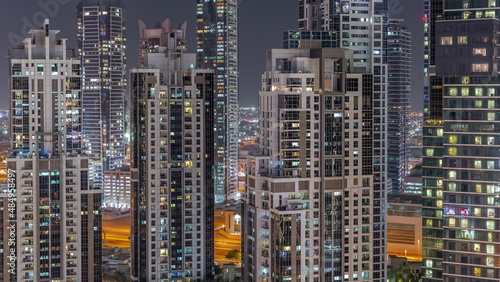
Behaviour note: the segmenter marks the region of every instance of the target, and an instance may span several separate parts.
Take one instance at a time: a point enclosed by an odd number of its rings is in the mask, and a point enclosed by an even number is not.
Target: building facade
[[[130,209],[131,205],[131,189],[132,185],[130,167],[129,165],[125,165],[120,168],[113,171],[105,171],[104,175],[103,196],[103,207],[110,207],[120,209]]]
[[[8,266],[10,276],[5,281],[101,281],[101,220],[100,209],[102,198],[101,191],[92,185],[89,175],[89,158],[83,155],[81,124],[82,113],[81,66],[75,49],[71,49],[66,46],[66,39],[58,39],[56,35],[58,31],[50,30],[48,19],[41,30],[31,30],[32,38],[25,39],[22,46],[11,48],[10,55],[11,155],[7,160],[8,176],[8,187],[9,213],[8,228],[10,251],[1,253],[5,260],[15,263]]]
[[[144,61],[146,68],[131,70],[130,76],[132,99],[131,119],[133,128],[132,162],[131,167],[133,177],[132,234],[131,240],[132,250],[131,275],[134,281],[206,281],[212,278],[214,265],[214,234],[213,135],[213,111],[214,75],[211,70],[198,70],[191,68],[195,63],[195,54],[184,53],[185,49],[179,43],[185,39],[177,29],[170,29],[163,33],[164,42],[146,54]]]
[[[91,158],[91,171],[95,184],[102,187],[104,171],[119,168],[124,164],[125,156],[125,109],[126,65],[125,46],[126,42],[125,33],[125,12],[121,0],[82,0],[77,7],[78,34],[78,46],[80,54],[82,67],[82,102],[83,110],[82,123],[86,154]]]
[[[402,25],[403,20],[397,19],[390,19],[388,25],[388,29],[387,40],[388,44],[387,53],[387,64],[388,68],[387,79],[388,93],[387,106],[387,111],[388,151],[387,155],[388,177],[391,181],[392,190],[388,192],[398,193],[402,188],[403,178],[409,173],[410,143],[410,122],[409,118],[411,110],[410,106],[411,94],[411,34],[407,27]]]
[[[229,193],[238,191],[238,143],[239,139],[238,128],[238,82],[239,78],[238,59],[238,0],[197,0],[197,63],[198,68],[213,70],[216,80],[216,87],[214,97],[214,121],[215,167],[215,203],[221,203],[225,201]]]
[[[355,1],[311,0],[299,0],[299,30],[326,31],[331,32],[331,36],[336,36],[337,47],[353,50],[353,60],[352,71],[373,74],[373,123],[371,124],[373,132],[372,148],[373,152],[373,183],[375,192],[372,196],[374,201],[384,207],[386,203],[386,191],[392,189],[390,180],[387,174],[387,119],[388,95],[387,74],[388,70],[387,61],[387,39],[388,15],[387,8],[388,0]],[[380,226],[380,229],[372,231],[377,238],[380,251],[374,258],[374,268],[380,270],[380,278],[384,277],[386,266],[385,260],[386,232],[385,215],[374,218],[373,226]]]
[[[374,108],[373,75],[352,72],[353,51],[337,48],[314,49],[274,49],[268,52],[266,73],[262,76],[263,86],[260,95],[260,151],[258,156],[249,156],[246,193],[243,215],[243,253],[247,254],[243,259],[245,281],[322,281],[353,280],[384,281],[385,269],[380,267],[385,258],[385,236],[380,238],[385,216],[382,212],[379,191],[375,187],[373,155],[373,130]]]
[[[497,145],[500,132],[497,127],[499,81],[497,68],[498,64],[497,51],[499,10],[497,1],[441,1],[442,13],[438,15],[434,24],[435,72],[441,83],[439,90],[442,99],[435,108],[441,111],[442,125],[436,133],[442,136],[443,144],[441,165],[442,169],[442,198],[434,201],[438,208],[436,217],[440,218],[428,223],[441,222],[442,244],[436,250],[437,255],[441,254],[442,264],[434,265],[434,258],[424,259],[424,276],[426,281],[497,281],[500,276],[498,266],[498,247],[495,243],[499,238],[498,217],[499,170]],[[430,99],[429,106],[433,106]]]

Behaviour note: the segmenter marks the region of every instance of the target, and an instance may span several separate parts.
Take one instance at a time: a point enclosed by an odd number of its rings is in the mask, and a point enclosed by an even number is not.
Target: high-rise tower
[[[185,23],[178,29],[172,28],[168,19],[161,29],[149,29],[140,21],[141,35],[157,33],[161,39],[144,52],[144,68],[131,70],[130,79],[131,84],[132,161],[133,186],[132,207],[132,234],[131,238],[132,252],[132,276],[135,281],[208,281],[213,277],[214,257],[214,229],[213,134],[213,109],[214,75],[211,70],[198,70],[193,67],[196,60],[195,54],[185,53]]]
[[[55,36],[59,31],[51,30],[47,19],[41,30],[31,30],[32,37],[24,40],[22,46],[12,48],[10,52],[10,80],[11,132],[12,148],[11,155],[7,160],[8,176],[8,210],[9,220],[3,222],[8,224],[9,244],[8,252],[3,252],[1,256],[9,256],[3,260],[13,262],[6,270],[13,270],[5,281],[100,281],[102,261],[101,246],[101,190],[95,188],[89,180],[89,158],[83,155],[81,124],[81,69],[80,62],[77,58],[77,50],[68,48],[65,39],[59,39]]]
[[[103,171],[108,170],[113,170],[122,166],[125,158],[125,89],[126,85],[125,72],[126,59],[125,54],[125,25],[124,8],[121,0],[82,0],[77,8],[78,28],[78,42],[82,65],[82,76],[83,136],[85,143],[85,149],[91,160],[92,175],[96,185],[102,186],[103,180]]]
[[[387,84],[388,88],[387,95],[387,111],[388,151],[387,155],[388,177],[392,182],[392,192],[398,193],[402,188],[402,181],[409,171],[408,163],[409,153],[409,134],[410,126],[409,122],[411,91],[411,34],[407,27],[402,25],[403,20],[397,19],[390,19],[388,25],[388,30],[387,39],[388,43],[387,54],[387,63],[388,67]]]
[[[225,201],[227,193],[238,190],[238,79],[239,75],[238,66],[238,0],[197,0],[197,55],[198,67],[205,69],[213,69],[216,80],[216,87],[214,97],[214,130],[215,170],[214,174],[215,184],[215,202],[220,203]]]
[[[266,70],[260,95],[260,114],[261,126],[259,156],[249,156],[247,187],[243,216],[243,253],[247,254],[243,260],[245,281],[336,281],[357,280],[384,281],[384,269],[379,268],[384,259],[379,256],[384,250],[384,242],[379,236],[384,227],[380,222],[383,216],[374,179],[373,144],[374,132],[372,126],[374,117],[373,100],[373,75],[353,72],[353,51],[337,48],[312,49],[274,49],[268,52]],[[329,32],[314,32],[302,31],[293,34],[306,37],[314,33],[319,36],[328,36]],[[308,40],[301,40],[300,45],[317,44]]]
[[[352,71],[373,74],[373,120],[370,125],[373,129],[372,152],[371,158],[373,162],[373,178],[374,192],[372,198],[376,206],[374,213],[381,216],[376,216],[373,223],[374,229],[373,234],[376,239],[374,245],[376,249],[373,261],[373,268],[379,272],[379,278],[384,278],[386,266],[385,260],[386,232],[386,217],[385,213],[386,197],[386,191],[391,188],[387,173],[387,108],[388,104],[387,83],[387,31],[388,17],[386,0],[352,1],[317,0],[299,0],[299,29],[314,31],[320,30],[330,32],[332,36],[336,36],[337,45],[331,47],[339,47],[353,50],[353,60]]]

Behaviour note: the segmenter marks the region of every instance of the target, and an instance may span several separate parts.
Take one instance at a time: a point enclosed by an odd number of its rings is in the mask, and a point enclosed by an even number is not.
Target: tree
[[[225,257],[228,259],[232,260],[241,261],[242,257],[242,255],[241,251],[237,249],[233,249],[233,250],[228,251],[227,255]]]
[[[404,264],[400,264],[397,268],[392,268],[389,270],[388,277],[390,281],[401,282],[416,282],[420,281],[421,277],[421,273],[416,273],[412,272],[412,268],[411,267]]]

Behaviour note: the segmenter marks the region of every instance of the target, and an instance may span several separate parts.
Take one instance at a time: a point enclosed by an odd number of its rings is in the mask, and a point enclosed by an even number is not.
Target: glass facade
[[[114,170],[124,165],[125,155],[125,119],[126,109],[125,105],[126,67],[125,45],[126,41],[125,34],[125,11],[120,0],[105,1],[101,0],[82,0],[77,8],[78,34],[78,45],[82,66],[82,92],[83,120],[82,127],[86,154],[91,157],[91,171],[95,185],[102,187],[104,179],[104,170]]]
[[[215,152],[214,159],[215,170],[214,174],[215,184],[215,199],[216,203],[224,202],[228,193],[238,190],[238,84],[239,77],[238,60],[238,0],[197,0],[197,67],[214,70],[216,82],[216,87],[214,95],[214,148]]]

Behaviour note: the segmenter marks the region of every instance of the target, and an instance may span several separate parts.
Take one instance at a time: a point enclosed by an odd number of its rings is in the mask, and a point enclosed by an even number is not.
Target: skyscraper
[[[409,167],[408,163],[409,157],[409,122],[411,91],[411,34],[407,27],[402,25],[403,20],[397,19],[389,19],[387,39],[388,43],[387,54],[387,63],[388,67],[387,82],[388,87],[387,112],[388,150],[387,157],[388,173],[388,177],[392,182],[392,192],[399,192],[402,188],[403,179],[409,171]]]
[[[498,268],[498,242],[500,235],[498,224],[498,212],[500,187],[498,183],[500,167],[498,148],[500,132],[497,125],[499,104],[499,84],[497,51],[499,10],[497,1],[441,1],[433,5],[443,7],[441,14],[434,15],[434,57],[436,78],[440,78],[441,86],[433,85],[437,97],[442,96],[441,102],[436,99],[429,99],[429,108],[439,112],[442,118],[441,134],[443,142],[442,157],[438,165],[442,167],[442,181],[436,195],[431,187],[425,187],[424,192],[430,199],[424,202],[435,210],[432,218],[424,219],[424,230],[433,228],[442,234],[442,241],[435,240],[439,245],[427,245],[434,248],[433,252],[424,257],[424,281],[498,281],[500,274]],[[426,170],[423,176],[431,176],[432,170]]]
[[[238,63],[238,0],[197,0],[197,59],[199,68],[214,70],[216,88],[214,96],[214,129],[215,171],[214,175],[215,183],[215,202],[220,203],[226,200],[227,193],[238,190],[238,76],[239,78]]]
[[[83,135],[85,142],[85,149],[91,160],[91,168],[95,185],[103,186],[103,171],[108,170],[113,170],[122,166],[125,158],[125,89],[126,85],[125,72],[126,59],[125,54],[125,25],[124,8],[121,0],[82,0],[77,8],[78,30],[78,43],[82,64],[82,75]]]
[[[213,133],[213,111],[214,75],[211,70],[198,70],[193,67],[196,60],[195,54],[185,53],[185,23],[178,30],[165,24],[161,30],[150,30],[140,21],[141,34],[148,34],[160,31],[161,40],[146,49],[149,51],[144,53],[144,68],[131,70],[130,76],[132,99],[131,119],[132,123],[132,173],[133,177],[132,234],[131,240],[132,250],[132,276],[135,281],[206,281],[212,278],[214,265],[214,230]]]
[[[380,279],[385,272],[386,220],[385,212],[386,200],[386,191],[391,188],[387,173],[387,108],[388,104],[387,83],[387,16],[387,0],[351,1],[317,0],[299,0],[299,29],[315,31],[321,30],[330,32],[332,36],[336,36],[337,45],[331,47],[339,47],[353,50],[353,59],[352,72],[373,73],[373,120],[371,124],[373,131],[372,149],[373,177],[374,192],[372,196],[375,205],[374,214],[381,215],[374,217],[373,221],[375,242],[374,269],[380,270]],[[366,144],[366,148],[371,147]]]
[[[260,94],[260,151],[258,156],[249,156],[247,176],[247,188],[243,214],[243,227],[244,281],[330,281],[365,280],[381,282],[385,280],[385,268],[379,268],[384,261],[385,242],[380,233],[384,228],[380,218],[383,217],[375,186],[373,155],[373,128],[374,110],[373,74],[353,72],[353,51],[340,48],[311,49],[298,48],[294,49],[273,49],[267,53],[267,66]],[[292,33],[299,38],[311,35],[308,31]],[[302,45],[318,44],[305,39],[298,42]],[[316,32],[317,37],[328,36],[329,32]]]
[[[11,276],[8,281],[101,281],[101,218],[100,211],[102,191],[93,187],[89,181],[89,158],[83,155],[81,125],[81,69],[76,50],[66,47],[66,39],[59,39],[55,36],[59,31],[51,30],[47,19],[41,30],[31,30],[32,38],[25,39],[22,46],[12,48],[10,52],[10,91],[12,152],[7,161],[9,189],[9,221],[3,221],[9,225],[9,252],[4,252],[1,256],[9,256],[7,260],[15,264],[9,266]]]

